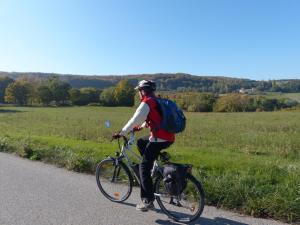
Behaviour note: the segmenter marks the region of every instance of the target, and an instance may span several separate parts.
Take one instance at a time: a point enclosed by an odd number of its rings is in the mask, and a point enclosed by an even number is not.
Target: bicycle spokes
[[[120,163],[116,166],[113,159],[105,159],[98,164],[96,170],[96,178],[97,184],[100,190],[104,195],[106,197],[112,201],[119,202],[125,201],[129,196],[131,192],[133,183],[132,179],[127,167],[122,163]]]

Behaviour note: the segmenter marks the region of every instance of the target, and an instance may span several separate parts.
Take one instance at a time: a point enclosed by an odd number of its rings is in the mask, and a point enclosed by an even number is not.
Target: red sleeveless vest
[[[150,110],[146,120],[147,125],[150,127],[151,135],[151,136],[173,142],[175,141],[175,134],[159,128],[160,123],[162,119],[160,114],[158,110],[158,106],[156,101],[155,101],[153,97],[151,97],[145,96],[142,100],[142,102],[144,102],[149,106]]]

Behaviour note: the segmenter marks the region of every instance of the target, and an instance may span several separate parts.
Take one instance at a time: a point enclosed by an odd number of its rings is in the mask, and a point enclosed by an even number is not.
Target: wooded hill
[[[241,88],[248,89],[254,88],[258,91],[263,91],[300,92],[300,79],[280,80],[258,81],[254,80],[225,77],[199,76],[181,73],[170,74],[166,73],[130,75],[120,76],[113,75],[109,76],[85,75],[56,74],[54,73],[37,73],[29,72],[31,73],[11,72],[0,72],[0,76],[7,76],[16,79],[23,76],[44,80],[54,75],[59,77],[63,81],[68,82],[73,88],[92,87],[103,89],[114,86],[122,79],[128,79],[132,85],[136,85],[139,80],[144,79],[150,79],[157,82],[158,90],[175,91],[195,91],[206,92],[223,93],[238,92]]]

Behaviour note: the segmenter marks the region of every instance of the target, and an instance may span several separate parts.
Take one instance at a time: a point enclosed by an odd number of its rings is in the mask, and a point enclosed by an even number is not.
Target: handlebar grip
[[[112,137],[111,141],[115,140],[113,139],[118,139],[123,138],[124,142],[128,143],[126,142],[128,142],[128,138],[126,136],[118,134],[114,134]]]

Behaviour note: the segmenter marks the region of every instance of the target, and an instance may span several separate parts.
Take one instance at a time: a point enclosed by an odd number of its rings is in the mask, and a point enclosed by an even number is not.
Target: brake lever
[[[126,136],[122,136],[124,141],[127,146],[128,143],[128,138]]]

